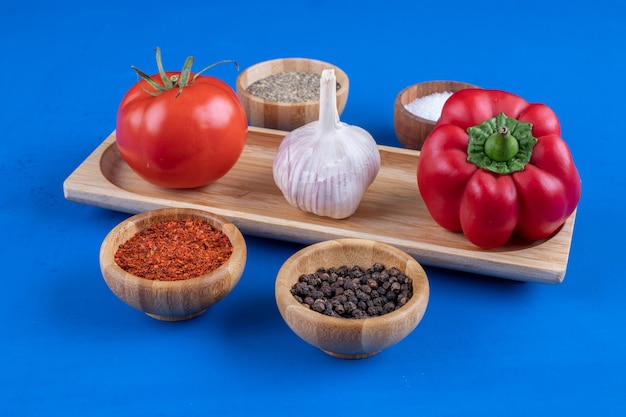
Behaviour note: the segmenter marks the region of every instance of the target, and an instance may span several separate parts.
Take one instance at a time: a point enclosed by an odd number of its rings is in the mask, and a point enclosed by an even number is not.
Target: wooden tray
[[[114,131],[63,183],[66,200],[129,213],[135,213],[163,207],[193,207],[207,210],[227,217],[239,227],[243,233],[308,244],[343,237],[368,238],[391,244],[409,253],[423,264],[516,280],[556,284],[562,282],[566,271],[576,213],[572,214],[561,229],[550,239],[532,244],[512,243],[496,250],[482,250],[469,243],[462,234],[447,232],[433,221],[420,196],[416,180],[416,166],[419,156],[419,151],[381,146],[381,169],[375,181],[366,192],[357,212],[348,219],[334,220],[299,211],[288,204],[273,181],[272,164],[279,144],[286,132],[250,127],[246,146],[237,164],[225,177],[205,187],[188,190],[170,190],[151,185],[136,175],[121,158],[116,146]]]

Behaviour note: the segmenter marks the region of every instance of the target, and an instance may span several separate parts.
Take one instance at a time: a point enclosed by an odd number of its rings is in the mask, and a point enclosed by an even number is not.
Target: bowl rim
[[[275,297],[278,303],[279,294],[284,297],[285,307],[290,309],[294,308],[309,320],[316,323],[323,322],[331,326],[344,329],[350,328],[355,330],[401,320],[410,310],[419,309],[419,304],[424,304],[425,311],[430,295],[430,286],[427,275],[422,265],[411,256],[397,247],[386,243],[364,238],[339,238],[315,243],[301,249],[289,257],[283,264],[276,275],[275,292]],[[414,291],[407,303],[398,309],[380,316],[361,318],[349,318],[329,316],[315,311],[303,306],[289,291],[299,277],[286,278],[286,271],[290,265],[296,262],[301,258],[312,252],[324,250],[330,245],[347,245],[362,247],[368,247],[374,245],[394,253],[408,265],[418,270],[418,276],[408,275],[413,281]],[[419,283],[420,291],[415,291],[415,283]],[[286,291],[278,291],[282,288]]]
[[[340,87],[337,91],[337,96],[347,95],[349,88],[349,78],[346,72],[336,65],[319,59],[299,57],[285,57],[266,60],[254,64],[246,68],[240,72],[235,81],[237,93],[241,94],[248,100],[263,105],[271,105],[279,107],[304,107],[319,103],[319,99],[300,102],[283,102],[268,100],[262,98],[248,92],[247,88],[250,84],[244,86],[242,80],[250,71],[262,66],[266,66],[276,62],[303,61],[309,61],[323,66],[327,66],[335,70],[335,75],[338,83],[340,83]]]
[[[179,287],[186,288],[195,284],[203,284],[222,273],[232,265],[231,260],[244,265],[247,257],[247,246],[242,233],[238,227],[225,217],[209,211],[193,208],[159,208],[138,213],[118,223],[105,237],[102,242],[99,255],[101,268],[113,268],[114,272],[124,280],[135,282],[141,285],[149,285],[155,287]],[[161,222],[190,216],[197,219],[207,221],[214,227],[219,226],[219,230],[227,235],[233,247],[233,251],[228,259],[217,268],[205,274],[189,278],[177,280],[156,280],[145,278],[129,273],[118,265],[114,258],[116,245],[107,243],[128,232],[129,237],[124,240],[125,242],[136,233],[146,228],[141,226],[155,216],[162,216]],[[234,279],[238,281],[243,271],[240,271]],[[234,244],[232,240],[237,240],[238,244]]]

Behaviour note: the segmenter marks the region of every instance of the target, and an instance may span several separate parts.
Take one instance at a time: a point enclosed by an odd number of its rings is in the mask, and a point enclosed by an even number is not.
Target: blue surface
[[[148,2],[85,2],[8,2],[0,13],[1,67],[3,71],[0,170],[3,181],[0,196],[2,228],[0,311],[0,416],[109,416],[310,415],[327,412],[337,415],[505,416],[554,415],[614,416],[626,414],[626,322],[623,242],[626,225],[624,210],[626,183],[623,167],[626,16],[620,1],[598,0],[585,7],[567,1],[481,2],[385,2],[383,6],[364,6],[354,2],[309,1],[275,2]],[[579,206],[567,274],[563,285],[524,284],[427,267],[431,285],[431,301],[422,323],[407,339],[374,357],[359,361],[336,360],[300,340],[283,324],[274,302],[274,277],[279,267],[300,245],[247,236],[250,261],[235,292],[201,317],[182,323],[160,323],[124,305],[107,288],[98,269],[98,251],[105,234],[128,215],[65,201],[61,183],[114,128],[116,110],[121,97],[136,79],[130,64],[150,72],[156,69],[153,48],[161,46],[166,67],[179,69],[187,55],[195,55],[198,67],[223,59],[235,58],[243,68],[267,59],[295,56],[323,59],[341,67],[351,76],[350,96],[342,120],[368,129],[380,144],[399,146],[393,130],[392,112],[395,95],[408,84],[435,79],[453,79],[506,90],[549,105],[557,112],[583,180],[583,195]],[[210,70],[233,87],[237,73],[230,65]]]

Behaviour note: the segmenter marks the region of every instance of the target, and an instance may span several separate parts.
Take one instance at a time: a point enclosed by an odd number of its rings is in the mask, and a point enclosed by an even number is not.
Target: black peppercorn
[[[353,310],[352,313],[352,317],[356,318],[357,319],[366,318],[367,316],[366,312],[363,311],[363,310],[356,308],[358,309]]]
[[[323,295],[325,297],[331,297],[333,292],[332,287],[331,289],[330,285],[326,284],[321,286],[320,291]]]
[[[353,278],[360,278],[362,275],[363,277],[363,272],[361,269],[361,268],[355,266],[351,269],[350,270],[350,276]]]
[[[343,316],[345,312],[345,310],[344,305],[340,303],[335,303],[337,304],[333,304],[333,308],[335,312],[341,316]]]
[[[325,311],[326,310],[326,306],[325,302],[321,299],[316,299],[311,307],[314,311],[321,312]]]
[[[408,298],[406,295],[402,294],[398,296],[397,300],[397,304],[400,306],[404,305],[408,302]]]
[[[412,295],[412,279],[395,268],[386,269],[381,263],[376,263],[365,271],[357,266],[351,267],[344,265],[339,267],[319,268],[314,274],[302,274],[291,290],[292,295],[303,305],[317,312],[334,317],[357,318],[376,317],[393,311],[405,305]]]
[[[387,302],[382,308],[385,313],[388,313],[394,311],[396,307],[395,303],[391,302]]]

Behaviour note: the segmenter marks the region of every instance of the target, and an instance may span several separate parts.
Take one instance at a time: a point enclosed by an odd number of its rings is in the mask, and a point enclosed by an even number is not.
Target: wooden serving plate
[[[65,199],[76,202],[133,214],[162,207],[187,207],[203,209],[228,218],[245,234],[267,237],[307,244],[344,237],[372,239],[393,245],[408,253],[423,264],[516,280],[556,284],[563,281],[567,266],[576,212],[572,214],[561,229],[547,240],[532,243],[514,242],[495,250],[483,250],[469,243],[462,234],[449,232],[437,225],[428,212],[417,188],[416,171],[419,151],[379,145],[381,156],[381,168],[376,179],[366,192],[356,213],[344,220],[334,220],[303,212],[289,205],[273,181],[272,165],[279,144],[286,132],[254,127],[250,127],[246,146],[237,164],[220,180],[201,188],[185,190],[166,189],[152,185],[135,174],[121,158],[116,146],[114,131],[63,183]]]

